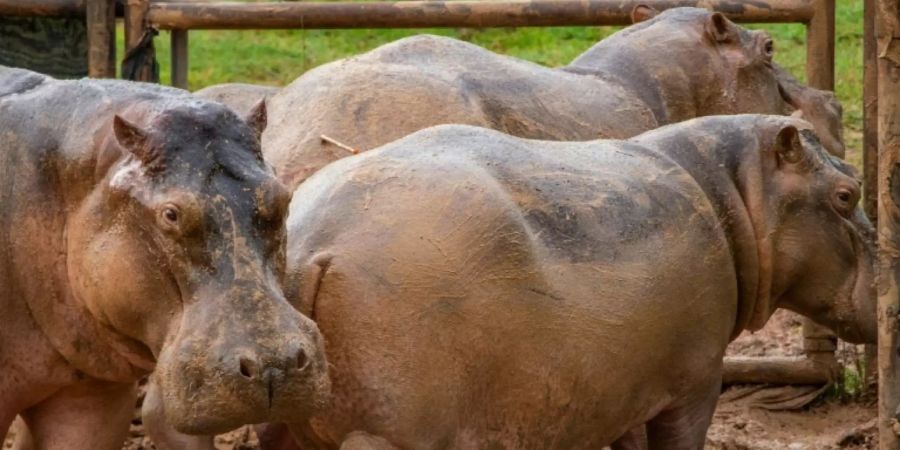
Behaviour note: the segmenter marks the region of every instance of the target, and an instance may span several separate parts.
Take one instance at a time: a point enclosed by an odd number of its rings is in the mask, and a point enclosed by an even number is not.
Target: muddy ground
[[[775,395],[783,396],[786,390],[770,390],[741,386],[727,389],[723,394],[707,438],[706,450],[819,450],[842,449],[871,449],[876,447],[876,410],[874,392],[851,396],[833,389],[802,409],[794,411],[774,411],[759,407],[762,401]],[[760,356],[769,355],[799,355],[801,351],[800,323],[797,316],[781,311],[774,316],[765,329],[754,334],[745,333],[729,347],[728,355]],[[229,434],[217,437],[217,448],[221,450],[256,450],[258,446],[255,435],[248,426]],[[149,450],[155,448],[144,435],[139,419],[135,419],[124,450]],[[850,364],[861,350],[854,347],[842,345],[838,355]],[[2,450],[12,448],[8,439]]]

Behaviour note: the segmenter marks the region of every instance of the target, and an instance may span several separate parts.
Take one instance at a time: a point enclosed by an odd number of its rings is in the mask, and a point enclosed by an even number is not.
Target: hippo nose
[[[300,348],[295,351],[287,354],[280,358],[261,358],[255,353],[249,354],[245,353],[238,357],[238,365],[237,369],[241,376],[250,380],[257,380],[261,377],[269,378],[280,372],[285,372],[292,369],[303,371],[309,366],[309,358],[303,348]]]

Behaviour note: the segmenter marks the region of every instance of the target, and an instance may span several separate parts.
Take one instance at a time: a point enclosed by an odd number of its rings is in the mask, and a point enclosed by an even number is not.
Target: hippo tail
[[[20,94],[30,91],[37,88],[46,82],[52,80],[52,78],[33,71],[3,66],[0,66],[0,99],[11,95]]]

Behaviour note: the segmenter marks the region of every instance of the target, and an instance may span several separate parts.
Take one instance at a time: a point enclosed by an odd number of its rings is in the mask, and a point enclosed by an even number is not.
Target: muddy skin
[[[351,155],[346,150],[321,140],[323,134],[355,149],[369,150],[427,127],[442,124],[468,124],[494,129],[519,137],[553,140],[588,140],[600,138],[627,138],[657,127],[704,115],[748,113],[789,114],[797,107],[804,108],[803,117],[812,122],[833,154],[844,154],[840,136],[840,108],[834,98],[802,85],[772,62],[773,43],[765,32],[745,30],[718,14],[695,8],[674,8],[654,16],[655,12],[635,14],[636,20],[649,19],[621,31],[595,45],[564,68],[553,69],[498,54],[458,40],[425,35],[402,39],[364,54],[314,68],[270,98],[270,125],[263,137],[264,154],[284,183],[294,187],[330,161]],[[828,101],[831,107],[823,108],[812,100]]]
[[[229,107],[241,116],[245,116],[262,100],[266,100],[279,91],[279,88],[268,86],[264,86],[240,83],[227,83],[207,87],[194,92],[194,95],[204,99],[221,103]]]
[[[597,449],[644,423],[651,449],[701,449],[721,385],[722,356],[728,343],[744,329],[760,329],[776,308],[789,308],[836,329],[843,340],[875,342],[871,228],[858,207],[859,183],[848,167],[825,152],[805,121],[789,117],[747,115],[701,118],[643,134],[631,140],[568,143],[526,140],[475,127],[443,126],[427,129],[371,152],[339,161],[319,171],[297,189],[289,212],[286,296],[319,325],[332,368],[333,406],[308,422],[290,425],[302,449],[387,448]]]
[[[125,436],[135,399],[135,381],[154,370],[165,420],[182,432],[217,433],[245,423],[302,419],[326,403],[329,385],[321,338],[315,324],[292,308],[280,290],[284,267],[285,214],[291,195],[263,162],[258,139],[267,119],[262,103],[243,120],[220,104],[196,99],[185,91],[121,81],[58,81],[32,72],[0,67],[0,238],[0,430],[3,435],[18,413],[25,419],[38,449],[119,449]]]

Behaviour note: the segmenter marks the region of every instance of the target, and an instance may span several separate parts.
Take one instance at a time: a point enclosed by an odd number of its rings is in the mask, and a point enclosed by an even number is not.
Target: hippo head
[[[802,85],[772,61],[776,45],[766,31],[754,31],[738,26],[721,14],[704,9],[687,7],[669,9],[659,13],[646,6],[638,5],[631,15],[637,23],[600,42],[571,63],[569,68],[586,72],[596,72],[620,82],[637,95],[651,108],[660,125],[675,123],[701,116],[751,113],[785,115],[798,111],[804,119],[812,123],[830,153],[842,156],[844,151],[841,133],[841,108],[832,94]]]
[[[784,118],[764,123],[771,129],[762,135],[774,136],[774,140],[764,146],[760,180],[762,195],[745,200],[757,231],[762,279],[772,280],[761,286],[760,305],[756,305],[757,316],[755,329],[761,325],[775,307],[783,307],[804,315],[834,330],[841,339],[856,343],[876,343],[876,307],[873,283],[874,259],[874,230],[859,205],[860,183],[852,167],[824,151],[811,126],[802,120]]]
[[[107,153],[113,153],[101,185],[90,195],[88,203],[69,223],[70,271],[77,296],[102,325],[140,345],[155,363],[154,380],[159,384],[166,420],[181,432],[206,434],[225,431],[247,423],[301,420],[325,404],[330,389],[321,336],[315,324],[291,307],[279,287],[285,270],[285,217],[291,194],[275,178],[261,157],[259,136],[265,125],[265,107],[261,102],[246,119],[241,119],[220,104],[189,99],[152,114],[132,110],[130,121],[117,115],[110,122]]]

